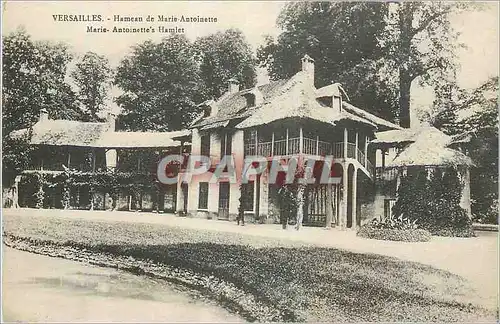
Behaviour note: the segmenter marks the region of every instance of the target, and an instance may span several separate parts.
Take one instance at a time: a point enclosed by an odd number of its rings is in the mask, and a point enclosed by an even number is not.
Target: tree
[[[76,64],[75,68],[70,75],[74,80],[78,88],[78,97],[83,106],[82,110],[84,113],[84,121],[100,121],[99,113],[104,109],[105,102],[108,97],[112,79],[112,71],[108,59],[93,52],[87,52]]]
[[[285,6],[276,22],[283,31],[276,40],[270,37],[266,38],[265,44],[258,49],[258,57],[260,64],[266,67],[272,80],[288,78],[300,70],[300,59],[305,53],[315,59],[315,86],[320,87],[339,81],[349,94],[352,103],[389,120],[394,119],[397,108],[397,88],[384,70],[384,54],[382,44],[379,40],[386,29],[386,18],[389,8],[386,3],[340,2],[293,2]]]
[[[450,24],[449,16],[477,5],[468,3],[426,1],[422,2],[372,3],[350,2],[296,2],[286,5],[278,19],[278,26],[284,30],[276,41],[268,37],[265,45],[258,50],[259,61],[268,68],[271,78],[275,79],[288,77],[299,70],[298,62],[301,56],[307,53],[316,60],[317,68],[316,86],[321,86],[335,82],[341,82],[349,94],[353,104],[389,120],[399,116],[400,124],[405,127],[410,127],[410,92],[413,81],[418,80],[422,85],[426,84],[434,86],[436,80],[452,74],[456,67],[456,48],[462,45],[457,42],[457,33]]]
[[[388,18],[389,23],[384,38],[385,45],[387,49],[388,61],[398,74],[399,96],[399,115],[401,127],[410,127],[410,116],[411,86],[413,81],[418,79],[421,84],[432,84],[431,81],[453,73],[456,68],[456,48],[462,45],[457,42],[458,33],[453,30],[449,19],[451,15],[463,10],[471,8],[472,4],[457,2],[425,1],[427,2],[399,2],[392,4],[394,8]]]
[[[498,101],[499,85],[497,76],[490,79],[482,85],[470,93],[467,99],[463,101],[464,107],[475,108],[475,112],[458,124],[458,126],[474,135],[469,146],[469,154],[477,166],[471,170],[471,188],[472,210],[475,220],[490,223],[498,223],[498,143],[499,139],[498,134]]]
[[[221,96],[227,89],[227,81],[232,78],[238,79],[242,88],[249,88],[255,85],[256,79],[256,62],[253,56],[252,50],[241,31],[236,29],[230,29],[223,32],[218,32],[209,36],[201,37],[196,40],[194,45],[198,52],[200,59],[200,76],[204,83],[207,95],[215,99]]]
[[[63,44],[37,41],[33,41],[29,35],[22,28],[15,32],[3,37],[3,75],[2,92],[3,118],[2,130],[5,137],[13,130],[31,126],[38,118],[40,109],[45,108],[52,118],[78,119],[82,114],[78,107],[75,95],[65,80],[67,65],[71,60],[72,56],[67,46]]]
[[[168,131],[181,129],[187,127],[200,110],[195,106],[205,98],[202,87],[202,81],[199,76],[199,69],[196,59],[196,54],[190,41],[183,35],[174,34],[164,38],[159,44],[149,41],[139,44],[134,47],[131,55],[123,59],[118,67],[114,82],[118,86],[125,92],[115,100],[123,109],[123,115],[118,121],[121,127],[132,130],[147,130]]]
[[[29,147],[10,138],[9,134],[14,130],[31,127],[38,119],[40,111],[43,108],[47,110],[51,118],[61,118],[75,120],[81,118],[81,112],[78,106],[76,96],[69,85],[65,81],[67,65],[73,57],[66,45],[39,41],[34,41],[22,28],[3,37],[3,51],[2,114],[3,184],[7,184],[26,165]],[[25,137],[24,142],[29,139]]]

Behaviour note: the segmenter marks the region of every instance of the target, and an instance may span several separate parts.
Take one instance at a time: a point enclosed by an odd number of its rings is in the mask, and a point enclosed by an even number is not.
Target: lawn
[[[473,293],[468,283],[459,276],[424,265],[372,254],[359,254],[331,248],[320,248],[296,242],[228,233],[194,230],[155,224],[75,220],[50,217],[17,216],[4,219],[4,234],[20,239],[29,239],[32,244],[55,244],[61,247],[71,247],[95,253],[103,253],[166,265],[170,267],[187,270],[208,280],[215,278],[238,288],[281,315],[273,318],[289,321],[374,321],[395,322],[446,321],[474,322],[495,319],[495,313],[470,302],[468,297]],[[262,317],[246,313],[247,320],[258,320]]]

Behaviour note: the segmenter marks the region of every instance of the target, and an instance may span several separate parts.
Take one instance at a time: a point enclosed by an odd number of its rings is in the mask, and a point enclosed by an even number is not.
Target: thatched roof
[[[399,142],[411,142],[399,152],[392,161],[387,161],[387,166],[427,166],[448,165],[452,166],[463,165],[471,166],[474,165],[473,161],[468,157],[462,153],[456,150],[447,147],[450,143],[452,138],[433,127],[427,126],[401,131],[382,132],[382,138],[386,137],[384,144],[388,141],[396,142],[397,138],[392,137],[401,134],[402,138]]]
[[[107,148],[155,148],[176,147],[181,146],[181,141],[174,139],[177,137],[182,137],[190,134],[190,131],[183,130],[185,131],[169,132],[109,132],[104,134],[93,146]]]
[[[64,120],[46,120],[37,122],[33,127],[29,144],[38,145],[73,146],[83,146],[81,147],[92,146],[102,135],[102,134],[108,130],[110,124],[104,123],[100,123],[84,122]],[[18,138],[30,134],[28,129],[16,130],[9,135],[13,138]]]
[[[244,95],[252,91],[252,89],[246,89],[233,94],[226,93],[214,103],[217,107],[217,115],[203,118],[193,123],[191,127],[201,128],[205,129],[210,128],[227,126],[226,121],[235,120],[240,123],[235,126],[239,128],[246,128],[270,123],[277,120],[288,118],[305,118],[336,125],[339,120],[353,120],[378,129],[399,129],[399,126],[384,120],[350,104],[344,102],[341,111],[329,107],[320,102],[318,98],[326,96],[340,95],[341,91],[338,84],[333,84],[319,89],[315,88],[312,81],[305,72],[300,71],[291,78],[272,82],[265,85],[258,86],[256,91],[263,95],[260,103],[253,107],[247,107],[247,102]]]
[[[376,116],[347,102],[343,101],[342,106],[346,111],[369,121],[377,125],[379,130],[386,130],[388,129],[393,130],[404,129],[398,125]]]
[[[451,140],[450,145],[452,144],[456,144],[467,143],[471,142],[474,137],[476,137],[476,134],[474,130],[470,131],[467,131],[460,134],[454,135]]]
[[[104,123],[85,122],[64,120],[50,120],[38,121],[33,127],[29,144],[36,145],[70,146],[83,147],[124,148],[174,147],[180,145],[179,138],[184,138],[190,136],[190,130],[185,130],[174,132],[118,132],[110,131],[110,124]],[[10,136],[15,139],[24,137],[29,135],[29,129],[23,129],[12,132]]]
[[[255,126],[268,124],[275,121],[290,118],[303,118],[315,120],[335,125],[338,121],[347,119],[356,121],[367,124],[373,127],[377,127],[374,123],[343,110],[338,110],[324,105],[317,100],[316,90],[304,72],[299,72],[290,79],[282,87],[279,94],[269,100],[260,107],[252,112],[253,113],[235,127],[240,128],[246,128]]]
[[[247,107],[247,101],[243,94],[250,92],[246,89],[232,94],[226,93],[215,102],[210,102],[210,104],[217,105],[217,115],[206,117],[194,122],[190,127],[196,127],[208,126],[205,128],[214,128],[207,125],[219,123],[235,119],[242,118],[251,114],[257,107]],[[273,81],[268,84],[258,86],[257,89],[263,95],[262,101],[266,102],[276,94],[286,82],[288,80],[280,80],[278,81]]]
[[[452,138],[439,130],[431,126],[424,125],[422,126],[405,129],[398,129],[380,132],[375,133],[375,139],[370,142],[372,144],[388,144],[409,143],[413,142],[422,134],[426,134],[426,136],[431,136],[435,138],[449,142]]]

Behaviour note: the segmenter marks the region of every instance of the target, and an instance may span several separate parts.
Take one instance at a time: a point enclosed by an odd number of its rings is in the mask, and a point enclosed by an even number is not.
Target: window
[[[200,152],[202,156],[206,156],[209,157],[210,155],[210,136],[209,134],[205,134],[201,136],[201,150]]]
[[[223,133],[225,134],[221,134],[221,148],[220,155],[221,159],[226,155],[231,155],[232,153],[232,134],[228,133]]]
[[[242,184],[242,188],[241,193],[242,197],[241,201],[243,208],[244,211],[253,211],[254,209],[254,196],[255,188],[254,181],[249,181],[248,183],[244,184]]]
[[[208,209],[208,182],[200,182],[199,185],[199,196],[198,209]]]

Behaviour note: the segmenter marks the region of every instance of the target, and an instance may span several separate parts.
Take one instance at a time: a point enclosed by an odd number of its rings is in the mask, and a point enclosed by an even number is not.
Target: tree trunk
[[[398,10],[399,36],[398,47],[399,83],[399,122],[401,127],[410,128],[410,90],[412,79],[410,72],[411,68],[412,38],[413,10],[411,4],[401,3],[400,2]]]
[[[411,83],[412,81],[410,76],[404,68],[400,68],[399,77],[399,107],[400,109],[399,114],[400,126],[406,128],[410,128],[410,95]]]
[[[326,197],[326,225],[325,223],[326,228],[330,228],[332,223],[333,218],[332,191],[332,186],[331,184],[327,184]]]
[[[296,230],[298,230],[302,227],[302,223],[304,214],[303,211],[304,207],[305,193],[306,185],[302,184],[298,186],[297,191],[297,203]]]

